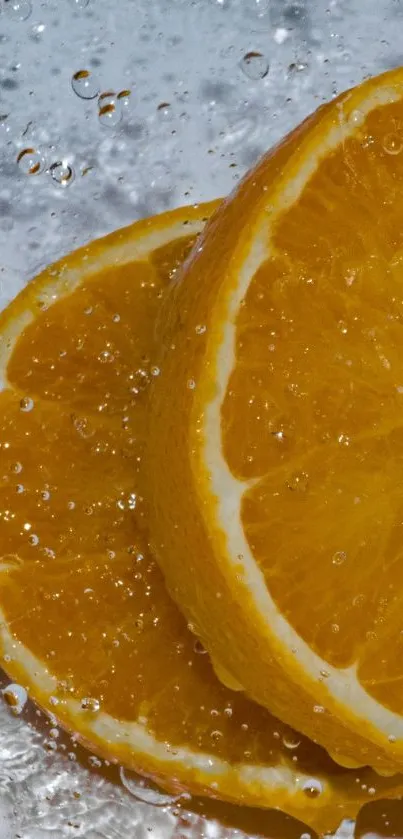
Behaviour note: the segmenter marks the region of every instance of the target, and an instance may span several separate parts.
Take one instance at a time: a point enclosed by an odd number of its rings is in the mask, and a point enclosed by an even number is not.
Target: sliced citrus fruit
[[[166,301],[162,321],[165,353],[151,411],[150,466],[155,550],[172,594],[216,662],[218,674],[226,673],[256,700],[343,759],[368,762],[379,769],[403,765],[403,573],[402,566],[403,496],[401,487],[403,384],[403,235],[403,72],[402,68],[367,82],[322,108],[262,160],[216,214]],[[165,481],[158,480],[157,463]]]
[[[89,246],[45,271],[2,313],[0,325],[3,388],[0,395],[0,436],[2,544],[0,564],[0,648],[4,669],[37,701],[97,754],[148,775],[174,791],[186,790],[246,804],[280,808],[320,830],[335,827],[344,815],[354,816],[361,803],[371,797],[402,794],[402,778],[378,779],[370,769],[351,772],[336,766],[319,746],[315,746],[240,694],[229,691],[216,678],[206,654],[166,592],[162,575],[148,550],[148,512],[141,474],[149,381],[160,373],[154,365],[153,331],[161,290],[177,269],[214,205],[182,210],[132,227]]]

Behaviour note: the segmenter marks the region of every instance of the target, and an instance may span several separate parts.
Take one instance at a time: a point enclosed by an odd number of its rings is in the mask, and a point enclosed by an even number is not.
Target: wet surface
[[[403,17],[402,0],[365,0],[345,0],[169,0],[123,0],[118,5],[104,0],[0,0],[0,301],[3,306],[40,268],[79,245],[143,216],[184,204],[227,194],[257,157],[315,107],[366,76],[403,63],[400,34]],[[275,823],[218,814],[225,827],[194,814],[186,816],[140,802],[115,782],[107,767],[93,766],[89,755],[70,748],[66,738],[47,748],[49,726],[28,706],[16,717],[6,703],[0,705],[0,839],[44,839],[49,836],[103,839],[125,836],[189,839],[197,836],[218,837],[236,836],[233,827],[279,839],[283,835],[302,836],[301,827],[281,818]],[[393,807],[368,806],[357,824],[357,835],[402,836],[403,809],[394,803]],[[352,837],[353,825],[344,824],[337,836]]]

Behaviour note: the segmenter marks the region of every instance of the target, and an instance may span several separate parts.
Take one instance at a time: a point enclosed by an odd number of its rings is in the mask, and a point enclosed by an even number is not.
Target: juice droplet
[[[39,152],[32,147],[27,147],[20,152],[17,157],[17,162],[20,170],[27,175],[38,175],[43,169],[43,160]]]
[[[23,397],[20,401],[19,406],[20,404],[20,410],[23,412],[29,412],[33,409],[34,405],[34,402],[32,398],[28,397]]]
[[[312,798],[317,798],[322,792],[322,785],[319,779],[311,778],[303,783],[303,790],[307,797]]]
[[[261,52],[251,51],[244,55],[241,61],[241,69],[248,78],[252,80],[259,80],[264,78],[269,73],[269,64],[268,62]]]
[[[81,700],[81,709],[89,711],[96,714],[100,709],[100,702],[96,698],[90,697],[86,697]]]
[[[333,556],[332,559],[332,564],[337,566],[341,566],[345,561],[347,558],[347,553],[344,551],[336,551]]]
[[[394,156],[400,154],[403,148],[403,137],[397,133],[393,132],[387,134],[383,139],[382,144],[383,150],[388,154]]]
[[[121,104],[114,91],[108,91],[100,94],[98,101],[98,116],[101,124],[107,127],[115,127],[119,122],[122,115],[121,108]]]
[[[99,83],[96,77],[88,69],[82,69],[73,74],[71,83],[72,88],[76,95],[83,99],[90,100],[97,97],[99,94]]]
[[[74,172],[72,167],[68,164],[62,161],[56,161],[51,165],[49,170],[53,181],[60,186],[64,188],[71,184],[74,179]]]
[[[32,5],[30,0],[4,0],[4,6],[5,12],[10,19],[17,21],[23,21],[27,19],[31,15],[32,11]]]

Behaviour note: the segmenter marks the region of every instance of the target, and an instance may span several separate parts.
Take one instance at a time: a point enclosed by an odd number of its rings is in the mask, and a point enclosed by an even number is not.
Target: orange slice
[[[155,550],[171,592],[217,664],[217,672],[242,686],[251,697],[323,745],[340,760],[352,760],[391,770],[403,765],[403,497],[401,477],[403,458],[403,234],[403,72],[402,68],[369,81],[322,108],[257,165],[211,221],[184,271],[168,296],[162,319],[165,353],[151,411],[150,470]]]
[[[232,693],[216,679],[207,656],[165,591],[163,579],[148,550],[148,510],[142,487],[141,468],[146,431],[146,404],[150,380],[158,377],[153,348],[154,320],[162,289],[174,274],[214,205],[178,211],[131,227],[87,247],[45,271],[3,313],[0,324],[3,389],[0,396],[1,531],[0,588],[0,650],[4,669],[39,703],[99,755],[150,776],[172,791],[186,790],[249,805],[280,808],[319,830],[334,828],[345,815],[352,817],[368,798],[400,795],[403,789],[402,779],[377,779],[371,770],[347,771],[336,766],[324,752],[239,694]]]

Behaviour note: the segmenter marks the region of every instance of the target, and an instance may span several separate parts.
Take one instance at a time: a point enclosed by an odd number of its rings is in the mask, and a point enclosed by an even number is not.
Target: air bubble
[[[333,555],[332,560],[332,564],[338,566],[342,565],[345,561],[347,559],[347,555],[345,551],[336,551]]]
[[[309,477],[306,472],[295,472],[286,483],[287,488],[292,491],[304,492],[307,490]]]
[[[32,12],[32,5],[30,0],[4,0],[4,6],[5,12],[10,19],[17,21],[24,21],[29,18]]]
[[[89,711],[93,713],[97,713],[100,709],[100,701],[95,698],[90,697],[86,697],[81,700],[81,709]]]
[[[144,803],[153,805],[157,807],[166,807],[174,803],[179,800],[180,796],[171,796],[160,792],[152,788],[148,781],[139,778],[135,774],[124,768],[120,767],[119,771],[121,782],[130,794],[137,800]]]
[[[247,77],[252,80],[259,80],[267,76],[269,69],[269,64],[268,62],[262,53],[255,51],[250,51],[243,56],[240,65],[242,70]]]
[[[195,653],[200,655],[204,655],[208,652],[206,650],[202,644],[197,638],[195,642],[194,641],[193,649]]]
[[[17,162],[20,170],[27,175],[36,175],[43,171],[43,159],[39,152],[32,147],[27,147],[20,152],[17,157]]]
[[[314,713],[319,714],[321,714],[325,713],[325,709],[324,706],[317,704],[313,706],[313,709]]]
[[[319,796],[322,792],[322,786],[321,782],[317,779],[312,778],[304,782],[303,787],[302,787],[305,794],[310,798],[315,798]]]
[[[28,397],[23,397],[20,401],[19,406],[20,404],[20,410],[23,412],[29,412],[33,409],[34,405],[34,402],[32,398]]]
[[[28,538],[28,541],[31,546],[37,546],[39,543],[39,537],[35,534],[30,534]]]
[[[400,154],[403,148],[403,137],[396,133],[389,133],[383,138],[382,145],[384,151],[388,154],[394,156]]]
[[[196,334],[200,335],[205,333],[206,331],[206,326],[204,325],[197,325],[195,328],[195,330]]]
[[[71,184],[74,179],[74,171],[72,167],[68,164],[62,161],[56,161],[50,166],[49,171],[51,175],[53,181],[60,186],[64,188]]]
[[[187,382],[187,388],[191,390],[195,389],[196,385],[195,380],[193,379],[188,379]]]
[[[71,6],[76,9],[80,10],[84,10],[89,4],[89,0],[69,0]]]
[[[20,715],[28,699],[27,691],[19,684],[12,683],[2,690],[2,695],[14,714]]]
[[[171,104],[165,101],[160,103],[157,107],[157,113],[160,118],[164,120],[169,120],[172,116]]]
[[[98,116],[101,124],[107,127],[115,127],[119,122],[122,115],[120,103],[114,91],[108,91],[101,94],[98,99]]]
[[[290,63],[288,67],[288,71],[289,75],[293,76],[299,73],[304,71],[308,68],[308,64],[305,62],[298,60],[295,61],[291,63]]]
[[[81,69],[72,75],[71,85],[73,90],[76,94],[79,97],[86,100],[90,100],[96,98],[99,94],[100,87],[97,79],[89,70]]]
[[[23,470],[23,467],[21,463],[17,461],[13,463],[12,462],[10,469],[13,473],[18,474]]]
[[[286,734],[288,735],[283,735],[282,740],[283,745],[289,750],[293,750],[297,749],[300,745],[301,741],[299,737],[291,734]]]

